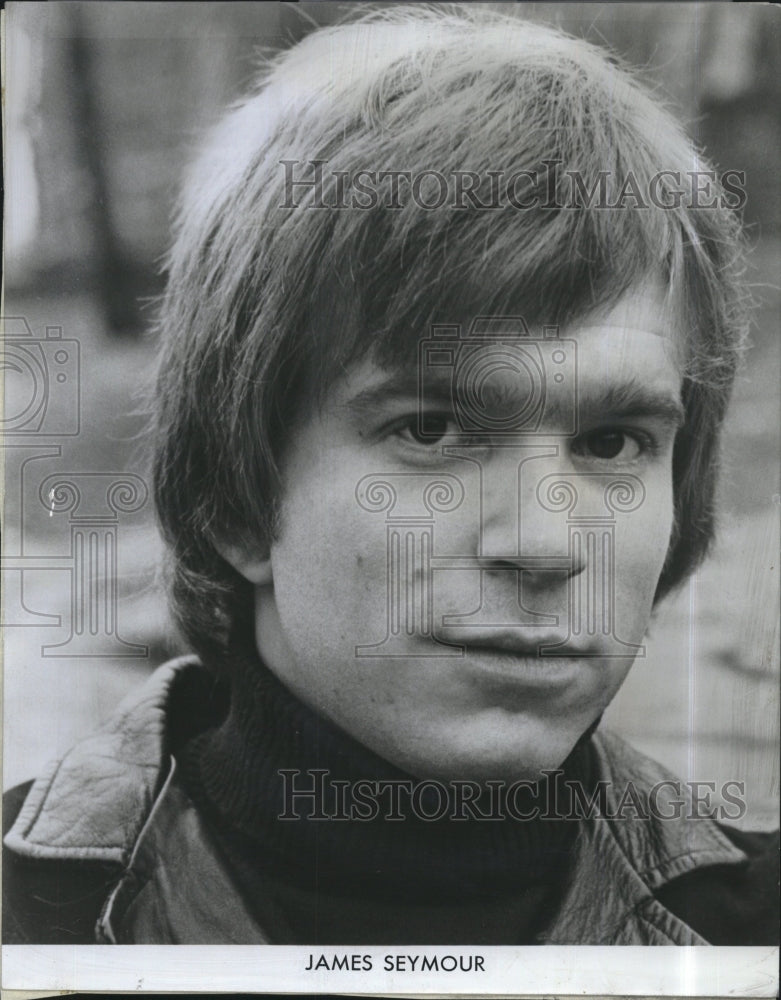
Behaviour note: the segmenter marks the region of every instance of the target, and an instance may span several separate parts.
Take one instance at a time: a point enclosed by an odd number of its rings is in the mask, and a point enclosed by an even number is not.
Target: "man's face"
[[[618,691],[642,642],[673,524],[671,457],[680,411],[680,378],[672,323],[657,290],[636,289],[611,309],[560,331],[560,346],[542,339],[540,330],[518,343],[468,340],[468,326],[439,353],[422,350],[418,368],[393,373],[365,359],[332,387],[322,408],[299,427],[283,463],[284,488],[279,532],[270,552],[271,583],[256,587],[257,644],[264,661],[295,694],[363,744],[416,777],[473,779],[536,777],[542,768],[557,767]]]

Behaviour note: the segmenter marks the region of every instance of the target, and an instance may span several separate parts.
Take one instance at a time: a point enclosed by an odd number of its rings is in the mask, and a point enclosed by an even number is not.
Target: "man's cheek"
[[[620,524],[616,536],[615,558],[608,571],[611,576],[617,609],[617,620],[619,624],[623,621],[637,633],[645,630],[658,580],[665,560],[670,538],[672,521],[672,509],[662,502],[656,509],[649,508],[645,516],[630,517]]]
[[[328,569],[320,582],[325,600],[326,629],[338,625],[345,642],[344,653],[352,656],[359,645],[381,641],[388,629],[390,590],[403,585],[401,580],[391,578],[389,560],[394,541],[383,524],[368,524],[360,518],[347,517],[329,533],[327,544],[332,555],[328,563]]]
[[[449,619],[453,616],[459,617],[476,612],[482,608],[490,614],[499,615],[499,619],[491,624],[501,624],[502,615],[506,615],[506,607],[485,608],[484,582],[478,569],[457,569],[436,571],[431,577],[433,624],[435,634],[448,624]],[[514,598],[517,588],[518,572],[506,572],[502,581],[503,605],[510,603],[510,598]]]

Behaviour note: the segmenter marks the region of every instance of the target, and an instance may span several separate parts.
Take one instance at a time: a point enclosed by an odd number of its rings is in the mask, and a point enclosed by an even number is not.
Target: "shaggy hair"
[[[395,8],[314,33],[267,64],[255,92],[231,112],[207,142],[184,187],[158,326],[162,344],[156,395],[154,490],[160,524],[172,555],[172,604],[185,637],[208,662],[218,659],[236,616],[249,613],[252,589],[221,557],[216,546],[225,540],[264,551],[273,537],[281,489],[280,460],[295,424],[353,362],[369,355],[383,365],[409,365],[430,324],[478,314],[522,314],[529,324],[563,324],[606,306],[649,277],[662,278],[685,337],[684,424],[674,450],[675,529],[657,593],[658,600],[697,566],[712,540],[718,438],[746,326],[739,219],[728,207],[697,207],[686,172],[708,168],[674,119],[612,58],[585,42],[507,15],[470,7]],[[631,172],[643,192],[659,170],[673,171],[658,189],[671,208],[628,204],[612,209],[587,204],[551,208],[547,191],[537,207],[483,209],[469,204],[426,211],[408,197],[397,206],[323,208],[314,186],[298,188],[291,206],[283,160],[312,168],[312,160],[324,161],[322,202],[336,201],[335,174],[363,171],[542,172],[545,162],[557,161],[561,203],[568,171],[578,172],[589,189],[604,171],[611,201]],[[536,189],[532,178],[521,196],[529,202]]]

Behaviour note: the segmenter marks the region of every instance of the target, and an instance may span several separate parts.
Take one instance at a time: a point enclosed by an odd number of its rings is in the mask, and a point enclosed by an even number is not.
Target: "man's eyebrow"
[[[623,381],[607,385],[597,383],[591,386],[579,387],[577,403],[579,422],[618,418],[635,418],[642,417],[659,419],[677,428],[685,423],[685,411],[678,392],[647,386],[633,376]],[[387,377],[347,399],[344,405],[352,412],[359,416],[369,415],[396,398],[418,401],[421,387],[417,371],[403,369],[388,373]],[[448,405],[452,403],[452,370],[443,370],[426,374],[425,399]],[[565,408],[571,407],[571,398],[565,398],[557,393],[547,400],[546,414],[554,423],[558,420],[569,423],[569,415],[564,413]],[[483,386],[483,400],[489,408],[514,405],[506,383],[496,391],[495,398],[491,385]]]
[[[581,394],[579,405],[580,416],[589,419],[648,417],[660,419],[677,428],[681,427],[685,421],[685,411],[678,392],[650,387],[633,377],[622,382],[605,386],[595,386],[593,390],[586,388]]]
[[[400,369],[391,372],[375,385],[367,388],[348,398],[343,405],[357,415],[371,414],[384,404],[397,398],[417,400],[420,393],[420,382],[417,370]],[[435,399],[447,402],[451,399],[451,372],[449,371],[440,377],[438,373],[432,378],[427,376],[427,396],[433,393]]]

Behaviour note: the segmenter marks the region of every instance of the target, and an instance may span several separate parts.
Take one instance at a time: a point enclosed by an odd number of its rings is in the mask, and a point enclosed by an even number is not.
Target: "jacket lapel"
[[[98,924],[98,936],[108,943],[127,944],[268,944],[269,939],[247,906],[192,802],[178,783],[175,763],[171,761],[169,776],[140,835],[123,878],[107,901]]]
[[[543,937],[549,944],[703,945],[706,941],[654,898],[654,892],[674,878],[706,865],[741,863],[747,859],[710,818],[692,819],[692,797],[686,784],[606,730],[593,737],[597,779],[606,782],[605,808],[581,823],[571,882],[557,913]],[[649,818],[620,815],[621,799],[630,783],[636,794],[635,801]]]

